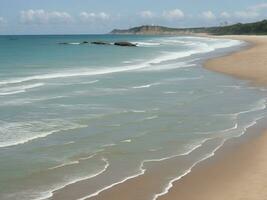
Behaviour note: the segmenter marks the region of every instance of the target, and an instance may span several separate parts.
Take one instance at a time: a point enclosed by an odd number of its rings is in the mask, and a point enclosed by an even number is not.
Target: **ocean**
[[[242,41],[185,36],[79,35],[68,35],[64,36],[0,36],[0,200],[24,200],[53,198],[54,193],[83,181],[90,185],[85,191],[77,192],[70,199],[81,199],[93,198],[117,185],[142,176],[168,163],[168,170],[163,170],[149,190],[143,188],[142,199],[154,200],[163,195],[172,187],[172,183],[190,172],[195,165],[212,156],[228,139],[242,136],[247,128],[254,125],[267,114],[266,107],[266,89],[259,87],[254,87],[247,81],[237,79],[203,69],[202,64],[206,59],[226,54],[244,47],[246,44]],[[100,41],[127,41],[137,43],[139,47],[120,47],[112,45],[79,44],[84,41]],[[68,42],[61,46],[60,42]],[[179,164],[174,163],[179,159]]]

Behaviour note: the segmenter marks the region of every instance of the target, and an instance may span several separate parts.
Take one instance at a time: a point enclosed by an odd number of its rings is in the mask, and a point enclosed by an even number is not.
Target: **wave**
[[[238,123],[235,123],[233,127],[232,125],[232,127],[221,130],[217,130],[205,132],[197,132],[194,134],[206,135],[211,134],[216,132],[217,133],[224,133],[229,131],[236,130],[238,127]]]
[[[13,122],[9,123],[5,122],[0,126],[0,132],[2,132],[5,137],[0,140],[0,148],[14,146],[24,144],[37,139],[44,138],[55,133],[71,130],[83,128],[87,127],[87,125],[83,125],[70,122],[58,121],[52,122],[36,122],[32,121],[34,122]],[[45,130],[48,128],[53,128],[53,130]],[[39,129],[35,130],[37,126]],[[18,132],[20,135],[15,134]],[[18,136],[22,136],[21,138]]]
[[[130,110],[130,112],[137,113],[146,113],[148,111],[144,110]]]
[[[12,84],[37,80],[43,80],[61,78],[77,77],[84,76],[88,76],[101,75],[115,73],[137,70],[149,67],[152,65],[159,64],[166,61],[176,60],[180,58],[184,58],[190,56],[194,54],[202,53],[206,53],[212,51],[213,51],[219,48],[224,48],[234,46],[240,44],[240,42],[236,42],[235,40],[231,40],[231,42],[220,42],[220,44],[214,45],[209,45],[202,43],[198,44],[194,50],[192,50],[181,52],[162,52],[162,55],[158,56],[158,57],[142,63],[125,66],[117,67],[113,67],[97,69],[90,69],[75,71],[70,71],[54,73],[38,75],[36,75],[25,77],[16,78],[12,79],[8,79],[0,82],[0,85]]]
[[[73,161],[71,162],[63,163],[54,167],[49,168],[47,169],[52,170],[60,168],[67,166],[78,164],[79,164],[79,161]]]
[[[25,90],[32,89],[38,87],[44,86],[44,83],[37,83],[28,85],[17,86],[11,87],[1,88],[0,91],[0,95],[4,96],[5,95],[10,95],[14,94],[23,93],[27,91]]]
[[[96,156],[98,154],[96,153],[95,153],[91,155],[86,157],[82,157],[75,161],[66,162],[53,167],[48,168],[49,170],[53,170],[64,167],[72,165],[75,165],[80,163],[80,161],[82,161],[90,159]]]
[[[144,174],[145,170],[143,169],[140,173],[130,176],[118,182],[112,184],[101,189],[96,192],[81,198],[77,199],[78,200],[85,200],[92,197],[99,195],[100,193],[113,187],[122,183],[126,182],[126,181],[137,177],[143,174]]]
[[[145,163],[150,162],[158,162],[166,160],[180,156],[188,155],[195,150],[202,146],[206,141],[210,140],[210,138],[208,139],[206,139],[200,142],[200,144],[198,144],[188,151],[182,154],[176,155],[171,156],[159,159],[154,159],[146,160],[142,161],[140,166],[139,168],[140,172],[131,176],[129,176],[125,178],[120,181],[114,183],[103,188],[99,190],[94,193],[88,195],[78,199],[76,200],[85,200],[93,197],[98,195],[102,192],[107,190],[115,186],[123,183],[129,180],[137,177],[143,175],[146,171],[146,169],[144,167]]]
[[[140,42],[136,41],[138,42],[133,42],[137,44],[137,46],[142,47],[147,47],[160,46],[161,44],[160,43],[152,42]]]
[[[249,128],[257,124],[257,120],[258,121],[264,118],[263,116],[259,117],[258,117],[254,119],[254,120],[243,127],[243,131],[238,135],[233,137],[235,137],[237,138],[245,134],[248,129]]]
[[[138,86],[134,86],[131,88],[136,89],[150,88],[152,86],[160,85],[160,83],[152,83],[150,84],[142,85]]]
[[[131,139],[127,139],[127,140],[120,141],[123,143],[131,143],[133,141]]]
[[[166,91],[162,93],[166,94],[177,94],[177,92],[175,91]]]
[[[85,200],[92,197],[99,195],[100,193],[109,189],[115,186],[123,183],[129,180],[145,174],[146,170],[144,167],[145,164],[151,162],[159,162],[179,157],[180,156],[186,156],[190,154],[194,151],[201,147],[204,143],[210,140],[215,139],[213,138],[207,138],[194,145],[191,145],[191,149],[188,151],[182,154],[169,156],[167,157],[156,159],[143,160],[139,168],[140,172],[134,175],[127,177],[126,178],[122,180],[105,187],[101,189],[96,192],[86,196],[78,199],[79,200]],[[171,188],[173,187],[173,183],[181,179],[191,172],[194,167],[205,160],[210,158],[214,156],[217,151],[222,147],[227,140],[228,139],[223,139],[222,141],[212,152],[205,155],[200,159],[194,163],[191,167],[186,170],[180,175],[169,182],[162,192],[154,195],[153,200],[155,200],[164,195],[168,193]],[[258,120],[263,118],[257,118],[257,119],[245,127],[243,132],[242,133],[243,135],[247,128],[252,126],[256,124]],[[237,124],[234,124],[236,125],[232,128],[237,128]],[[236,137],[240,137],[240,135],[238,136],[233,136]]]
[[[168,193],[171,188],[173,187],[173,183],[178,181],[191,172],[194,167],[203,161],[209,158],[210,158],[215,155],[216,151],[218,151],[224,144],[227,140],[227,139],[224,139],[221,144],[214,149],[210,154],[208,154],[196,162],[188,169],[181,175],[171,180],[161,193],[154,195],[153,200],[155,200],[159,198],[159,197],[164,195]],[[261,117],[254,119],[252,122],[245,126],[241,134],[236,136],[230,137],[233,138],[237,138],[243,135],[247,130],[249,128],[256,124],[258,120],[260,120],[264,118],[265,117]],[[229,139],[231,138],[227,138]]]
[[[11,95],[16,94],[23,93],[26,91],[24,90],[16,90],[18,91],[4,92],[0,92],[0,96]]]
[[[217,147],[209,154],[208,154],[201,159],[194,163],[192,166],[179,176],[171,180],[162,192],[154,195],[153,200],[155,200],[159,198],[159,197],[164,195],[168,193],[171,188],[173,187],[173,183],[179,180],[184,177],[191,172],[194,167],[203,161],[209,158],[210,158],[215,155],[216,151],[220,149],[222,147],[226,140],[223,140],[221,144]]]
[[[79,82],[67,83],[52,83],[52,85],[60,86],[64,86],[77,85],[85,85],[89,84],[87,85],[92,84],[99,82],[99,80],[94,80],[92,81]]]
[[[116,144],[114,143],[109,143],[111,144],[107,144],[100,146],[103,147],[109,147],[116,146]]]
[[[159,118],[159,116],[158,115],[155,115],[147,117],[140,121],[142,121],[151,120]]]
[[[163,71],[176,69],[181,68],[193,67],[197,65],[193,63],[178,62],[174,64],[162,65],[152,65],[148,67],[137,70],[140,71],[145,71],[143,72],[150,71]]]
[[[98,176],[103,173],[109,168],[110,164],[106,158],[102,158],[102,160],[105,164],[104,168],[96,173],[88,176],[86,177],[78,178],[63,184],[59,186],[56,186],[52,189],[46,192],[43,192],[41,197],[36,198],[35,200],[44,200],[48,199],[52,197],[54,192],[58,190],[60,190],[64,188],[69,185],[74,184],[81,181],[90,179],[95,177]]]
[[[234,113],[218,114],[213,115],[215,116],[229,116],[235,118],[235,119],[239,117],[239,115],[245,114],[253,112],[260,111],[266,109],[266,99],[265,98],[258,101],[251,106],[251,109],[246,110]]]

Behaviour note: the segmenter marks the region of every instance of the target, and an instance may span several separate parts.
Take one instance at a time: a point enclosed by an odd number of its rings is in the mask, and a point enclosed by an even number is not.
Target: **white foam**
[[[78,199],[76,200],[85,200],[93,197],[98,195],[102,192],[107,190],[115,186],[123,183],[129,180],[137,177],[143,175],[146,171],[146,169],[144,167],[145,163],[150,162],[158,162],[163,161],[165,160],[174,158],[180,156],[188,155],[192,152],[198,148],[202,146],[203,143],[211,139],[209,138],[204,140],[199,144],[198,144],[188,151],[182,154],[170,156],[168,157],[157,159],[144,160],[141,164],[139,168],[140,172],[131,176],[125,178],[120,181],[117,182],[107,186],[99,190],[94,193],[88,195]]]
[[[9,87],[1,88],[0,91],[0,95],[8,95],[22,93],[26,92],[26,90],[31,89],[38,87],[40,87],[44,85],[44,83],[37,83],[33,84],[25,85],[17,86]]]
[[[162,93],[166,94],[176,94],[178,92],[172,91],[166,91]]]
[[[133,141],[131,139],[127,139],[127,140],[120,141],[123,143],[131,143]]]
[[[221,144],[217,147],[209,154],[208,154],[198,161],[196,162],[188,169],[182,174],[179,176],[171,180],[161,193],[155,194],[153,198],[153,200],[155,200],[159,198],[159,197],[164,195],[168,193],[171,188],[173,187],[173,183],[179,180],[191,172],[194,167],[203,161],[215,155],[215,152],[222,147],[226,140],[223,140]]]
[[[159,116],[158,115],[154,115],[149,117],[144,118],[144,120],[151,120],[159,118]]]
[[[137,86],[134,86],[131,88],[136,89],[150,88],[151,86],[155,86],[161,84],[159,83],[153,83],[149,84]]]
[[[144,110],[130,110],[130,112],[137,113],[146,113],[148,111]]]
[[[96,153],[95,153],[91,155],[86,157],[82,157],[75,161],[66,162],[53,167],[47,168],[50,170],[52,170],[68,166],[73,165],[79,164],[81,160],[82,161],[87,160],[92,158],[96,156],[98,154]]]
[[[168,193],[171,188],[173,187],[173,183],[179,180],[191,172],[194,167],[203,161],[215,155],[216,151],[218,151],[224,144],[227,140],[228,139],[224,139],[221,144],[212,151],[212,153],[208,154],[204,157],[198,161],[196,162],[187,170],[181,175],[171,180],[161,193],[154,195],[153,200],[155,200],[159,198],[159,197],[164,195]],[[246,126],[245,125],[244,129],[241,134],[236,136],[232,136],[232,138],[236,138],[242,136],[247,130],[249,128],[256,124],[258,120],[262,119],[264,117],[259,117],[254,120]],[[236,124],[234,128],[237,128]]]
[[[226,129],[220,130],[211,131],[205,132],[196,132],[196,134],[209,135],[207,134],[218,133],[223,133],[235,130],[238,128],[238,123],[235,123],[234,126]]]
[[[244,114],[250,113],[253,112],[260,111],[266,109],[266,99],[265,98],[258,101],[251,106],[251,109],[246,110],[234,113],[219,114],[215,114],[215,116],[230,116],[236,118],[238,118],[239,115]]]
[[[54,167],[49,168],[47,169],[52,170],[60,168],[67,166],[78,164],[79,164],[79,161],[70,161],[72,162],[63,163]]]
[[[165,70],[164,71],[176,69],[180,68],[193,67],[197,65],[192,63],[176,62],[178,63],[172,64],[168,64],[156,65],[152,65],[149,67],[140,69],[139,71],[161,71]]]
[[[100,146],[103,147],[109,147],[116,146],[116,144],[112,143],[108,144],[107,144]]]
[[[105,163],[105,165],[103,169],[96,173],[85,177],[75,179],[61,185],[56,186],[52,189],[46,192],[42,192],[42,196],[38,198],[34,199],[37,200],[45,200],[51,198],[53,196],[53,192],[57,191],[58,190],[62,189],[69,185],[74,184],[81,181],[90,179],[95,177],[103,173],[107,170],[110,165],[107,159],[103,158],[102,159]]]
[[[113,187],[120,184],[125,182],[126,181],[137,177],[143,174],[144,174],[145,170],[143,169],[140,173],[130,176],[120,181],[105,187],[97,191],[96,192],[81,198],[80,198],[76,200],[85,200],[92,197],[99,195],[100,193]]]
[[[16,94],[23,93],[26,91],[24,90],[18,90],[16,91],[4,92],[0,92],[0,96],[11,95]]]
[[[40,122],[42,121],[20,122],[1,122],[0,130],[2,137],[0,141],[0,148],[3,147],[8,147],[23,144],[31,141],[36,139],[43,138],[55,133],[87,127],[87,125],[82,125],[74,123],[61,120],[49,120],[51,121]],[[38,129],[35,128],[38,127]],[[48,130],[51,129],[53,130]]]
[[[136,45],[142,47],[147,47],[160,46],[161,44],[160,43],[152,42],[134,42],[138,44]]]
[[[66,44],[73,45],[80,45],[82,43],[74,42],[70,42],[72,43],[68,43]]]

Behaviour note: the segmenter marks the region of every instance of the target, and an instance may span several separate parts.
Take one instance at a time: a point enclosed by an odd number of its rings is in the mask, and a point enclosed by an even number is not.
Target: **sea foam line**
[[[13,141],[6,143],[2,143],[1,141],[0,146],[0,148],[7,147],[8,147],[24,144],[29,142],[33,140],[39,139],[40,138],[44,138],[48,136],[53,134],[54,133],[59,133],[57,132],[72,130],[81,128],[85,128],[88,126],[86,125],[75,125],[77,126],[66,128],[62,128],[50,131],[44,132],[41,134],[34,136],[23,139],[20,141]]]
[[[134,89],[150,88],[152,86],[160,85],[160,83],[153,83],[144,85],[136,86],[131,87]]]
[[[71,161],[66,163],[63,163],[53,167],[48,168],[48,170],[52,170],[60,168],[67,166],[74,165],[78,164],[82,161],[90,159],[96,156],[98,154],[96,153],[93,154],[87,157],[82,157],[75,161]]]
[[[246,110],[234,113],[224,114],[215,114],[215,116],[232,116],[236,118],[240,115],[243,114],[252,113],[250,112],[260,111],[266,109],[266,99],[264,99],[266,98],[262,99],[256,102],[256,106],[254,103],[255,106],[248,110]]]
[[[159,197],[164,195],[168,193],[171,188],[173,187],[173,183],[179,180],[184,177],[191,172],[194,167],[203,161],[215,155],[215,152],[222,147],[226,140],[223,140],[221,144],[212,151],[212,153],[208,154],[198,161],[196,162],[188,169],[181,175],[175,178],[170,181],[165,189],[160,193],[154,195],[153,200],[155,200],[159,198]]]
[[[137,177],[143,175],[146,171],[146,169],[144,167],[145,163],[150,162],[158,162],[170,159],[181,156],[189,155],[192,152],[200,147],[207,141],[211,139],[212,138],[209,138],[204,140],[199,144],[197,145],[188,151],[182,154],[176,155],[171,156],[158,159],[154,159],[146,160],[142,161],[140,166],[139,168],[140,172],[131,176],[127,177],[126,178],[122,180],[105,187],[97,191],[96,192],[78,199],[76,200],[85,200],[93,197],[98,195],[102,192],[107,190],[115,186],[123,183],[129,180]]]
[[[38,87],[44,86],[44,83],[38,83],[34,84],[26,85],[18,86],[3,88],[0,89],[0,94],[1,96],[14,94],[23,93],[27,91],[28,89],[32,89]]]
[[[206,138],[208,139],[204,139],[201,143],[197,145],[189,151],[182,154],[176,155],[171,156],[158,159],[156,159],[144,160],[141,164],[140,168],[140,172],[134,175],[128,177],[120,181],[103,188],[94,193],[78,199],[76,200],[85,200],[93,197],[98,195],[102,192],[107,190],[115,186],[123,183],[129,180],[137,177],[142,175],[147,171],[144,167],[145,163],[152,162],[159,162],[175,158],[180,156],[184,156],[188,155],[194,151],[199,148],[206,142],[215,138]],[[228,139],[224,139],[219,146],[218,146],[209,154],[208,154],[198,161],[196,162],[188,169],[182,174],[179,176],[171,180],[162,192],[154,195],[153,200],[155,200],[164,195],[168,193],[171,188],[173,187],[173,183],[179,180],[184,177],[191,172],[194,167],[203,161],[214,156],[216,152],[217,151],[222,147],[227,140]],[[258,120],[262,119],[264,117],[261,117],[256,119],[251,123],[244,128],[244,130],[241,135],[232,137],[232,138],[237,137],[239,137],[245,133],[248,128],[256,124]]]
[[[92,175],[90,175],[86,177],[76,179],[69,182],[60,186],[58,186],[51,190],[47,192],[43,192],[45,193],[42,197],[36,198],[34,199],[37,200],[46,200],[52,197],[53,196],[53,192],[58,191],[56,190],[60,190],[64,188],[69,185],[74,184],[81,181],[90,179],[95,177],[103,173],[109,168],[110,164],[106,158],[102,158],[102,160],[105,164],[104,168],[98,172]]]
[[[181,175],[175,178],[170,181],[165,189],[160,193],[154,195],[153,200],[155,200],[159,198],[159,197],[164,195],[168,193],[171,188],[173,187],[173,183],[181,179],[191,172],[194,167],[203,161],[215,155],[216,151],[218,151],[224,144],[227,140],[227,139],[224,139],[220,145],[214,149],[214,150],[211,154],[207,154],[206,156],[195,163],[187,170]],[[253,125],[257,124],[257,121],[262,119],[265,117],[259,117],[253,120],[253,121],[243,128],[243,130],[240,135],[234,136],[230,138],[229,139],[233,138],[237,138],[245,134],[248,128],[252,127]]]

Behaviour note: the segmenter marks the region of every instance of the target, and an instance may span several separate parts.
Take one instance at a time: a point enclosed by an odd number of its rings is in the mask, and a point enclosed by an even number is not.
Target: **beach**
[[[14,41],[7,37],[0,37],[1,42],[5,48],[0,48],[3,63],[0,71],[3,77],[0,82],[0,112],[1,138],[0,143],[2,164],[0,166],[0,200],[49,199],[84,200],[88,199],[141,200],[168,198],[174,199],[180,197],[190,200],[194,197],[186,196],[185,191],[197,191],[193,194],[211,196],[204,187],[209,188],[211,183],[215,195],[223,186],[225,175],[217,171],[231,172],[222,168],[229,162],[228,169],[237,169],[227,176],[233,178],[235,173],[245,171],[251,164],[246,159],[236,163],[236,167],[232,166],[232,160],[238,160],[240,154],[253,158],[253,163],[259,163],[260,157],[253,156],[257,149],[250,143],[259,141],[260,133],[267,127],[257,128],[267,116],[266,101],[266,87],[253,85],[245,78],[241,79],[212,71],[202,67],[206,60],[212,58],[221,59],[220,56],[240,54],[232,52],[245,52],[258,47],[252,43],[248,45],[236,38],[230,39],[222,37],[213,38],[189,36],[95,35],[66,35],[62,36],[20,36]],[[89,42],[102,40],[112,42],[124,40],[139,44],[137,48],[93,45]],[[222,174],[221,178],[215,177],[217,181],[221,180],[218,185],[209,179],[211,168],[214,168],[213,176]],[[249,145],[253,147],[253,152],[244,151]],[[38,53],[35,49],[41,49],[44,54]],[[233,159],[226,156],[236,154]],[[14,55],[14,47],[18,53]],[[263,155],[260,150],[257,155]],[[67,43],[62,46],[59,42]],[[263,166],[258,165],[257,170]],[[202,180],[207,180],[205,185]]]
[[[223,200],[227,199],[232,200],[267,200],[267,160],[266,156],[267,150],[267,137],[266,124],[259,129],[251,129],[248,134],[257,135],[235,145],[225,145],[222,149],[215,153],[214,157],[204,162],[192,170],[192,172],[174,184],[173,188],[169,192],[168,194],[158,199],[171,200],[175,199],[192,200]],[[218,72],[233,76],[239,78],[251,80],[253,84],[267,84],[267,36],[227,36],[227,38],[237,39],[246,41],[250,43],[250,47],[242,51],[218,58],[212,59],[205,63],[205,68]],[[255,134],[255,132],[260,132],[260,134]]]

